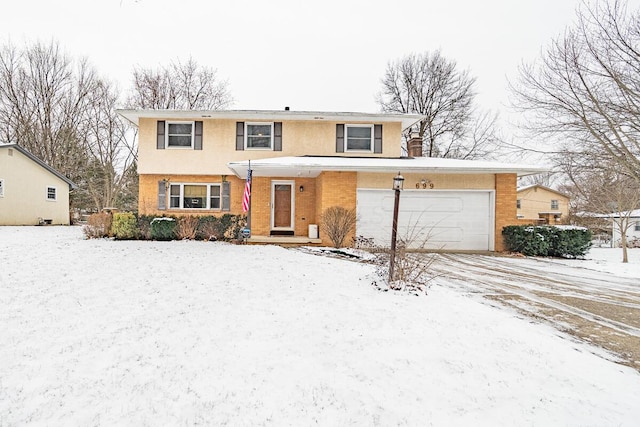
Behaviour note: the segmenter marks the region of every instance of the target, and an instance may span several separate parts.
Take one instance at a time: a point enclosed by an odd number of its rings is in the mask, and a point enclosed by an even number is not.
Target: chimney
[[[414,158],[418,157],[422,157],[423,153],[422,152],[422,140],[417,132],[411,132],[411,138],[407,142],[407,148],[408,156]]]

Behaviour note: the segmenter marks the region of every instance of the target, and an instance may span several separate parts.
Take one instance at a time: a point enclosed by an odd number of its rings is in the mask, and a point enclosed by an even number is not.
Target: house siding
[[[517,210],[517,215],[524,219],[533,220],[540,220],[540,213],[560,212],[561,216],[557,222],[561,223],[567,220],[569,213],[569,198],[565,195],[536,186],[535,187],[524,189],[517,192],[517,197],[521,202],[521,208]],[[559,204],[558,209],[551,209],[551,200],[558,200]]]
[[[4,147],[0,152],[0,179],[4,179],[4,197],[0,197],[0,225],[37,225],[40,218],[44,220],[51,220],[51,224],[62,225],[69,225],[70,221],[69,210],[69,184],[40,165],[16,149]],[[47,187],[56,187],[56,201],[51,201],[46,199]]]
[[[236,123],[243,120],[229,120],[217,119],[203,120],[203,137],[202,150],[186,149],[157,149],[157,119],[140,119],[139,126],[138,171],[140,175],[162,174],[185,175],[193,174],[206,175],[229,174],[228,162],[269,158],[273,157],[310,155],[327,156],[335,156],[336,121],[283,121],[282,126],[282,151],[266,150],[236,150]],[[340,153],[341,156],[390,157],[399,157],[401,153],[400,143],[401,123],[383,123],[382,153]]]

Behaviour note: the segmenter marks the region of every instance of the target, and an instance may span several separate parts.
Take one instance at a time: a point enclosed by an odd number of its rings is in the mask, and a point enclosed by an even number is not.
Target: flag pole
[[[249,199],[248,209],[247,216],[247,227],[250,231],[251,229],[251,201],[252,197],[251,190],[252,185],[251,168],[251,162],[249,159],[248,164],[248,175],[247,179],[250,179],[249,188],[250,188]]]

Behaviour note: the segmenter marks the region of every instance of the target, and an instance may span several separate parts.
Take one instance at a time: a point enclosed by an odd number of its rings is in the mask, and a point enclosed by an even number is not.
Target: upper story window
[[[374,125],[346,125],[345,128],[346,138],[345,151],[362,151],[373,152],[373,135]]]
[[[46,194],[47,200],[54,201],[56,200],[56,188],[54,187],[47,187],[47,196]]]
[[[273,123],[245,123],[245,149],[273,149]]]
[[[194,122],[166,122],[166,148],[193,148],[194,134]]]
[[[555,209],[555,210],[559,209],[559,201],[557,200],[551,200],[551,209]]]

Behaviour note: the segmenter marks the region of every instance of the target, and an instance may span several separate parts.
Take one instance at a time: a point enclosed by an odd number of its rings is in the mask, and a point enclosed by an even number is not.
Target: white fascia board
[[[392,123],[401,122],[403,131],[421,120],[426,116],[414,114],[394,114],[347,112],[326,112],[271,110],[159,110],[137,109],[117,109],[118,114],[137,126],[141,118],[186,120],[217,119],[230,119],[246,121],[278,121],[282,120],[291,121],[316,121],[349,122]]]
[[[504,173],[514,173],[520,176],[532,175],[548,171],[548,169],[527,165],[504,164],[500,163],[449,159],[421,158],[416,159],[408,158],[360,158],[338,157],[282,157],[259,160],[252,160],[251,166],[254,176],[300,176],[315,177],[323,171],[411,173],[461,174]],[[227,166],[240,178],[246,178],[247,170],[249,165],[249,161],[229,162]]]

